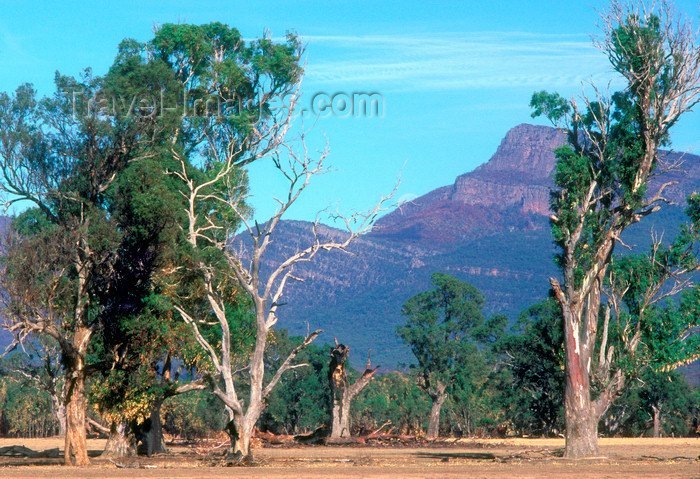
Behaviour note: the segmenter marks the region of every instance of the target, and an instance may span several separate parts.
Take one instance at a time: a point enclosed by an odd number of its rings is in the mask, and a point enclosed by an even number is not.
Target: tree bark
[[[438,437],[439,433],[440,416],[441,408],[447,398],[446,385],[439,382],[437,384],[437,390],[435,394],[431,395],[432,399],[432,403],[427,434],[427,438],[434,438]]]
[[[574,458],[598,455],[598,415],[591,401],[590,365],[592,358],[597,314],[600,303],[600,291],[593,287],[587,298],[587,311],[582,311],[580,302],[574,309],[564,297],[558,281],[550,279],[553,289],[561,307],[564,321],[564,340],[565,362],[564,412],[566,421],[566,445],[563,452],[566,457]],[[587,323],[581,326],[582,317],[586,317]],[[572,275],[574,271],[567,268],[566,272]]]
[[[331,348],[330,353],[331,359],[329,363],[328,379],[329,383],[331,414],[331,433],[330,437],[349,437],[349,405],[346,413],[343,403],[350,403],[343,400],[347,389],[348,382],[345,367],[345,362],[349,354],[349,347],[339,343],[335,338],[335,348]]]
[[[86,426],[85,413],[86,409],[85,392],[85,372],[82,367],[72,373],[72,377],[68,379],[70,383],[66,400],[66,427],[64,461],[65,465],[85,466],[90,464],[87,451],[86,438]]]
[[[661,425],[660,416],[661,411],[660,407],[654,405],[652,406],[653,414],[653,438],[660,438],[660,429]]]
[[[91,328],[86,327],[82,319],[86,309],[80,301],[76,307],[76,318],[79,318],[82,325],[76,327],[71,343],[64,341],[61,345],[66,362],[65,368],[66,378],[66,391],[65,395],[66,407],[66,429],[64,459],[64,465],[86,466],[90,464],[86,442],[86,410],[85,383],[87,374],[85,366],[85,359],[89,342],[93,332]],[[81,279],[80,283],[81,289],[85,282]]]
[[[126,423],[122,422],[117,423],[113,422],[110,427],[109,437],[105,446],[102,456],[113,458],[119,458],[130,457],[136,455],[135,441]]]
[[[56,394],[51,394],[51,399],[53,404],[53,408],[59,428],[59,436],[66,436],[66,405],[64,399]]]
[[[250,449],[250,445],[253,432],[253,427],[249,427],[248,422],[248,414],[244,415],[237,414],[227,407],[230,420],[227,424],[226,431],[228,433],[230,442],[229,454],[236,459],[241,460],[253,458]],[[257,418],[253,421],[252,426],[257,422]]]
[[[234,456],[244,459],[248,459],[252,458],[252,452],[250,446],[255,422],[252,422],[244,417],[239,423],[240,424],[239,435],[234,444]]]
[[[334,397],[331,412],[331,432],[330,437],[350,437],[349,411],[344,411],[342,399],[339,399]]]
[[[161,413],[161,407],[163,402],[163,398],[157,398],[152,409],[150,417],[150,429],[145,433],[144,442],[146,442],[146,452],[149,457],[152,454],[159,454],[167,452],[163,435]]]
[[[599,455],[597,440],[597,429],[598,417],[594,412],[590,400],[589,393],[589,389],[584,389],[577,386],[569,386],[570,376],[567,374],[567,386],[565,392],[565,401],[566,437],[565,454],[566,457],[575,458]]]

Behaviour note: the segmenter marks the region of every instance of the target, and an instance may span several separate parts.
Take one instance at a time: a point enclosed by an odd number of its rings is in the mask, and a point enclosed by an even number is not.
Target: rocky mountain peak
[[[548,214],[549,206],[550,177],[556,162],[553,150],[567,141],[565,134],[550,127],[521,124],[508,131],[495,153],[487,163],[481,165],[471,172],[459,176],[454,183],[451,195],[453,201],[471,205],[480,205],[504,208],[514,208],[543,215]]]
[[[531,216],[548,216],[551,173],[556,162],[553,150],[565,142],[565,135],[552,127],[521,124],[509,130],[491,159],[475,169],[458,177],[453,185],[437,189],[421,197],[380,219],[374,232],[377,236],[386,236],[396,240],[412,241],[429,239],[439,244],[448,244],[465,237],[487,234],[500,229],[506,224],[512,227],[528,229],[534,228]]]
[[[548,180],[553,170],[556,161],[553,150],[566,142],[566,135],[555,128],[525,124],[521,124],[508,131],[495,152],[488,162],[479,166],[473,172],[465,174],[483,176],[495,173],[523,173],[527,176],[527,180]],[[522,183],[526,180],[522,175],[518,175]]]

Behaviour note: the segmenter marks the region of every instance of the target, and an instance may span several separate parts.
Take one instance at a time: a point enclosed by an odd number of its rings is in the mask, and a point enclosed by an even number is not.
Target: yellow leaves
[[[142,424],[146,419],[150,417],[151,411],[156,398],[155,393],[136,389],[128,390],[123,398],[114,404],[109,388],[105,385],[98,382],[92,387],[92,392],[96,400],[94,404],[95,411],[108,423],[119,422],[127,422],[136,421],[137,424]],[[110,405],[104,406],[105,403]]]
[[[150,417],[152,405],[155,399],[154,394],[141,394],[133,396],[126,397],[120,406],[117,410],[104,411],[101,416],[109,422],[134,421],[140,425]]]
[[[699,353],[682,360],[675,363],[664,365],[654,371],[658,372],[668,372],[689,364],[699,359],[700,359],[700,353]]]
[[[1,386],[0,389],[0,405],[4,404],[6,400],[7,396],[7,383],[3,381]]]

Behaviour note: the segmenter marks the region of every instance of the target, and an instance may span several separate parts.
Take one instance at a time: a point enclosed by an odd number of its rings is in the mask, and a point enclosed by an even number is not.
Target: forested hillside
[[[411,296],[427,288],[433,271],[446,272],[474,285],[485,293],[487,313],[506,313],[513,321],[519,312],[546,297],[549,289],[548,277],[558,273],[552,259],[554,253],[549,224],[548,199],[555,160],[552,150],[565,140],[555,128],[522,124],[508,131],[491,159],[474,170],[458,177],[454,184],[439,188],[404,205],[380,219],[372,231],[351,246],[352,255],[336,252],[318,256],[311,265],[299,265],[296,273],[304,282],[290,284],[286,293],[286,306],[280,310],[280,325],[296,335],[321,327],[325,332],[320,339],[330,342],[335,337],[362,353],[351,356],[357,366],[363,360],[364,352],[371,348],[377,363],[388,369],[411,361],[410,353],[395,338],[395,327],[403,321],[400,314],[401,305]],[[678,225],[685,220],[683,210],[686,196],[700,188],[700,155],[670,153],[665,162],[681,162],[680,167],[654,180],[652,190],[667,181],[679,182],[667,189],[667,195],[674,203],[626,232],[626,242],[640,250],[650,245],[651,232],[671,238]],[[274,262],[298,244],[307,244],[311,234],[311,223],[287,220],[279,229],[267,261]],[[341,231],[323,226],[324,235],[343,235]]]

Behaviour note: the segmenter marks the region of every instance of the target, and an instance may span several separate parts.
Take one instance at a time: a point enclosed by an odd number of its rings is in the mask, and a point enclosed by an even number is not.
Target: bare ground
[[[25,478],[123,478],[212,478],[235,477],[258,478],[289,478],[293,479],[339,477],[344,479],[361,478],[493,478],[497,477],[520,478],[554,477],[559,478],[700,478],[700,439],[687,438],[675,439],[626,438],[622,439],[600,439],[601,457],[576,461],[560,458],[564,444],[562,439],[447,440],[438,444],[429,444],[424,447],[361,446],[325,446],[265,447],[253,450],[257,465],[250,467],[228,467],[215,443],[205,446],[172,446],[170,453],[149,458],[141,457],[118,462],[121,467],[101,457],[92,457],[93,465],[87,468],[63,467],[60,459],[0,457],[0,477]],[[34,450],[44,450],[64,446],[61,438],[43,439],[0,439],[0,446],[23,445]],[[91,456],[97,456],[104,446],[105,440],[88,440]]]

